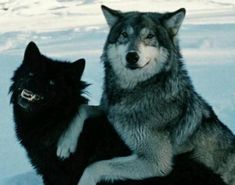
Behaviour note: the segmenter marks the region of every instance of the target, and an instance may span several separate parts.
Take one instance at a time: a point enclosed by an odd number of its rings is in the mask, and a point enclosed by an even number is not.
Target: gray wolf
[[[185,9],[180,9],[174,12],[162,13],[136,12],[123,12],[111,9],[103,6],[102,9],[107,22],[110,27],[110,31],[104,47],[102,58],[105,70],[104,88],[101,103],[101,107],[107,115],[109,121],[125,143],[132,151],[131,155],[124,157],[118,157],[108,160],[104,160],[93,163],[86,168],[79,182],[79,185],[94,185],[98,182],[103,181],[113,181],[123,179],[143,179],[157,176],[160,177],[165,176],[171,172],[173,168],[173,157],[184,152],[192,151],[192,157],[197,161],[205,165],[221,176],[226,183],[230,185],[235,185],[235,138],[233,133],[218,119],[211,106],[195,91],[188,74],[184,66],[181,54],[178,39],[178,33],[185,16]],[[78,126],[80,131],[83,127],[83,119],[78,117],[73,124]],[[72,132],[68,138],[64,137],[64,141],[68,145],[70,139],[76,138]],[[91,111],[84,108],[80,108],[89,115]],[[63,146],[62,141],[59,146]]]
[[[80,105],[87,103],[87,99],[82,96],[87,84],[80,80],[84,69],[85,63],[83,59],[78,60],[72,63],[61,61],[56,61],[41,54],[35,43],[31,42],[26,49],[24,58],[22,63],[16,71],[12,79],[13,83],[10,89],[12,94],[11,101],[13,105],[17,136],[20,142],[25,148],[29,158],[33,166],[39,174],[41,174],[45,185],[76,185],[86,166],[98,160],[109,159],[115,156],[126,156],[131,154],[129,149],[123,142],[104,116],[91,118],[87,121],[78,143],[78,150],[66,160],[59,160],[55,153],[58,141],[60,136],[67,128],[72,119],[76,115]],[[204,167],[188,159],[189,154],[185,156],[180,156],[176,158],[177,167],[169,177],[163,179],[157,178],[150,179],[143,181],[128,181],[118,183],[124,185],[154,185],[158,183],[168,185],[179,181],[184,185],[192,184],[192,182],[203,182],[207,185],[222,185],[220,178]],[[190,171],[190,177],[181,174],[182,169],[186,173]],[[207,181],[208,176],[214,177],[214,181]],[[203,173],[199,174],[197,171],[203,167]],[[177,164],[180,160],[180,165]]]

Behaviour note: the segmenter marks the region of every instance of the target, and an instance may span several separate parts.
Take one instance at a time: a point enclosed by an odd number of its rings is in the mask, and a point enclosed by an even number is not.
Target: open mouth
[[[22,108],[27,111],[30,111],[32,107],[32,105],[44,99],[45,98],[37,94],[33,93],[33,92],[26,89],[23,89],[20,94],[18,100],[18,105]]]
[[[136,70],[139,69],[139,70],[143,68],[149,64],[150,63],[150,59],[145,65],[141,66],[137,65],[138,64],[130,65],[132,64],[127,64],[126,67],[132,70]]]
[[[30,102],[34,102],[39,101],[45,98],[43,98],[43,97],[37,94],[34,94],[33,92],[26,89],[23,89],[20,95],[20,97]]]

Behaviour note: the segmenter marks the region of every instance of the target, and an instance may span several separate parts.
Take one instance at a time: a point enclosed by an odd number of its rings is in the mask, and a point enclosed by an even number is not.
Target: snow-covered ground
[[[8,90],[13,72],[21,62],[25,47],[29,41],[34,40],[39,46],[42,52],[49,56],[61,59],[75,60],[81,57],[86,58],[87,64],[84,79],[93,84],[89,89],[89,96],[91,100],[91,104],[98,104],[101,92],[103,72],[99,58],[107,35],[108,29],[99,6],[104,4],[112,8],[124,10],[157,11],[172,11],[182,7],[187,8],[187,15],[180,33],[181,44],[185,62],[196,88],[206,100],[208,100],[222,121],[225,123],[235,132],[235,0],[229,0],[136,0],[123,1],[119,0],[50,0],[46,1],[40,0],[0,0],[0,114],[0,185],[42,185],[41,179],[34,172],[27,159],[25,152],[16,140],[14,130],[14,123],[12,119],[12,112],[9,102]]]

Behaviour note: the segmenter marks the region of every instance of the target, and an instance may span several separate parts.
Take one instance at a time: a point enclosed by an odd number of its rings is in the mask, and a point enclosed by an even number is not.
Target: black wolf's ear
[[[186,11],[184,8],[182,8],[176,11],[171,13],[167,13],[164,17],[164,24],[165,26],[174,37],[178,32],[181,25],[185,17]]]
[[[24,55],[24,62],[33,62],[32,60],[36,59],[40,56],[41,56],[40,52],[36,44],[32,41],[27,45]]]
[[[74,62],[72,64],[73,71],[76,73],[74,74],[80,78],[82,75],[84,71],[85,65],[85,59],[79,59]]]
[[[121,16],[121,12],[120,11],[111,9],[103,5],[101,7],[102,10],[106,20],[109,26],[112,27],[115,23],[116,25],[116,23]]]

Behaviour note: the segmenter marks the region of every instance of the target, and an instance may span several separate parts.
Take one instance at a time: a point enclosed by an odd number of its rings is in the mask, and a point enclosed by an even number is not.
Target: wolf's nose
[[[136,64],[138,62],[139,58],[139,56],[137,52],[130,52],[126,55],[126,59],[129,64]]]

